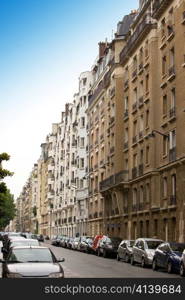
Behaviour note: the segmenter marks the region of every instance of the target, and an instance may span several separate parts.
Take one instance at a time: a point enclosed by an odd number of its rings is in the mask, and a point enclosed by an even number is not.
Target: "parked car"
[[[132,253],[133,246],[135,242],[134,240],[123,240],[120,244],[118,248],[117,255],[117,260],[119,261],[121,259],[128,263],[130,260]]]
[[[57,236],[58,235],[56,235],[52,237],[51,241],[51,245],[52,245],[56,246]]]
[[[86,247],[86,240],[91,237],[85,236],[80,236],[79,241],[77,248],[77,250],[81,251],[85,251]]]
[[[66,248],[67,246],[67,242],[69,238],[69,237],[64,236],[64,238],[63,236],[61,240],[60,238],[59,245],[60,246]]]
[[[84,252],[89,253],[93,253],[94,252],[92,248],[93,246],[93,238],[88,238],[85,240],[84,251]]]
[[[153,260],[152,266],[153,270],[157,270],[158,268],[162,268],[167,270],[168,273],[177,272],[179,273],[180,272],[181,260],[182,254],[185,248],[185,243],[178,243],[166,242],[159,245],[159,246],[156,250],[154,255]]]
[[[64,272],[62,266],[58,263],[64,261],[64,259],[57,260],[55,256],[50,249],[46,247],[32,246],[33,247],[27,246],[20,246],[12,248],[6,260],[0,260],[0,262],[3,262],[2,266],[2,274],[4,278],[38,278],[42,277],[47,278],[45,277],[52,278],[64,278]]]
[[[99,256],[103,255],[103,257],[112,256],[116,256],[117,254],[118,247],[121,242],[121,238],[117,237],[114,237],[110,238],[106,236],[99,241],[97,249],[97,255]]]
[[[77,250],[78,245],[80,237],[79,239],[79,237],[75,237],[73,241],[72,248],[73,250]]]
[[[38,241],[40,242],[44,242],[44,236],[42,234],[38,234],[37,237]]]
[[[136,263],[140,263],[143,268],[146,266],[151,266],[152,264],[153,259],[155,251],[158,246],[163,243],[163,241],[158,239],[142,238],[140,238],[136,240],[134,245],[133,248],[133,252],[132,252],[130,261],[133,266],[136,261]]]
[[[180,263],[180,271],[179,271],[181,276],[185,276],[185,249],[182,254],[181,260]]]
[[[67,241],[67,247],[68,249],[72,249],[72,245],[74,240],[74,238],[69,238]]]
[[[94,254],[97,254],[98,245],[100,240],[104,237],[106,236],[102,235],[96,235],[93,241],[92,250]]]
[[[45,240],[50,240],[49,236],[47,235],[43,238],[45,238]]]
[[[0,243],[0,259],[3,260],[3,252],[2,254],[3,244],[1,240]]]
[[[58,235],[56,239],[56,246],[60,246],[61,248],[61,242],[65,236],[59,235]]]

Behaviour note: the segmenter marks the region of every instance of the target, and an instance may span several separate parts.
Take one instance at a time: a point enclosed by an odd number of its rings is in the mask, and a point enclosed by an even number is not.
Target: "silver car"
[[[185,249],[182,254],[180,265],[180,274],[182,277],[185,276]]]
[[[146,266],[152,266],[153,257],[156,249],[163,241],[158,239],[142,238],[140,238],[135,241],[135,242],[131,256],[131,264],[134,265],[134,263],[140,263],[143,268]]]

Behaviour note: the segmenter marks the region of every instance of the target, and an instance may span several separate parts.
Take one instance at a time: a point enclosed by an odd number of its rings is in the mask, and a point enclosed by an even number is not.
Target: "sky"
[[[11,157],[9,162],[5,162],[3,166],[14,172],[14,175],[6,180],[8,187],[15,198],[19,196],[23,186],[26,182],[33,167],[39,158],[41,151],[40,146],[45,140],[46,135],[51,132],[51,124],[59,121],[66,102],[72,102],[74,93],[78,92],[78,78],[81,72],[90,70],[98,53],[98,43],[106,38],[110,41],[117,27],[117,23],[122,20],[123,16],[138,8],[139,0],[69,0],[0,0],[0,153],[7,152]]]

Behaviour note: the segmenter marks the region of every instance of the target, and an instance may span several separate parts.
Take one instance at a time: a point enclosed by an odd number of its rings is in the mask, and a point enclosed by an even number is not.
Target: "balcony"
[[[130,37],[127,42],[126,46],[123,49],[120,54],[120,63],[123,64],[128,60],[129,56],[133,51],[137,45],[146,35],[154,25],[151,21],[151,17],[150,15],[146,15],[137,27],[135,31]]]
[[[108,190],[108,189],[125,182],[128,182],[128,171],[126,170],[124,170],[120,172],[114,175],[113,175],[106,179],[100,182],[100,192],[105,191],[103,190]]]
[[[176,195],[171,195],[169,201],[169,205],[176,205],[177,201],[176,203]]]
[[[139,176],[142,176],[144,172],[143,173],[144,169],[144,165],[142,164],[140,164],[139,167]]]
[[[175,35],[174,28],[172,25],[168,25],[167,27],[168,31],[168,35],[167,39],[168,41],[172,39],[174,36]]]
[[[138,175],[138,171],[137,167],[133,167],[135,168],[132,168],[132,179],[135,179]]]
[[[172,162],[176,160],[176,147],[175,147],[169,150],[169,161]]]
[[[175,66],[174,65],[170,67],[168,72],[169,74],[168,82],[169,81],[170,81],[175,78]]]
[[[171,4],[172,1],[170,0],[155,0],[153,3],[153,17],[158,19],[162,14],[168,6],[170,4]]]
[[[129,114],[128,110],[127,108],[124,112],[124,119],[128,118]]]
[[[176,116],[176,108],[174,107],[172,107],[169,112],[169,115],[170,119],[173,118],[177,117]]]

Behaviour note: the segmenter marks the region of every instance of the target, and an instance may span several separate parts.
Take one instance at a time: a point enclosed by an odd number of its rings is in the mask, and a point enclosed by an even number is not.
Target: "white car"
[[[180,265],[180,274],[181,276],[185,276],[185,249],[182,254]]]

